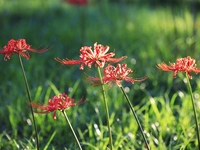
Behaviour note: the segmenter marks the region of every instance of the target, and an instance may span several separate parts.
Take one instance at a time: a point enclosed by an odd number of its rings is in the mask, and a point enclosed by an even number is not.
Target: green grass
[[[200,60],[199,50],[200,46],[199,38],[200,36],[198,28],[200,24],[199,13],[197,13],[197,19],[193,28],[193,17],[189,7],[173,8],[169,6],[161,7],[155,7],[144,5],[127,5],[123,3],[120,5],[116,4],[100,5],[97,1],[91,5],[86,7],[81,7],[71,6],[56,0],[48,0],[44,1],[36,0],[20,0],[16,1],[12,0],[0,0],[0,25],[1,29],[0,36],[0,47],[2,47],[11,39],[25,38],[27,42],[34,48],[50,46],[51,49],[45,53],[41,54],[37,54],[31,53],[31,59],[28,61],[23,58],[23,61],[31,91],[32,99],[36,102],[42,102],[47,103],[48,99],[59,92],[66,92],[77,101],[83,96],[88,101],[77,107],[67,110],[67,114],[84,149],[88,150],[99,149],[106,149],[109,142],[103,101],[100,87],[92,87],[84,81],[84,72],[88,74],[96,76],[95,68],[89,69],[86,68],[83,72],[79,70],[79,66],[63,66],[54,60],[54,57],[74,59],[78,59],[80,47],[87,45],[92,47],[95,42],[105,45],[109,45],[111,51],[115,51],[116,57],[129,56],[124,62],[135,71],[134,77],[140,77],[148,75],[148,79],[141,83],[136,83],[132,85],[123,82],[123,86],[129,89],[128,95],[134,107],[144,129],[152,150],[177,150],[182,149],[192,150],[197,147],[197,139],[191,101],[184,81],[184,76],[180,73],[174,80],[172,73],[166,73],[159,70],[154,66],[163,61],[168,62],[174,62],[177,58],[189,55],[195,59]],[[0,60],[1,66],[0,73],[0,93],[1,97],[0,104],[0,149],[35,149],[33,126],[30,121],[31,114],[27,104],[28,100],[18,58],[15,54],[6,63],[3,59],[3,54]],[[107,87],[108,101],[113,137],[113,144],[115,149],[132,150],[143,149],[144,142],[135,120],[129,109],[125,99],[117,85],[110,88]],[[52,114],[44,115],[36,114],[36,118],[39,134],[39,140],[41,149],[76,149],[77,147],[69,128],[62,115],[62,113],[58,113],[58,118],[56,121],[52,119]],[[196,104],[199,120],[200,118],[199,92],[200,82],[198,75],[194,75],[191,82],[195,97]],[[193,32],[194,26],[198,33],[193,37]],[[198,60],[196,64],[200,65]]]

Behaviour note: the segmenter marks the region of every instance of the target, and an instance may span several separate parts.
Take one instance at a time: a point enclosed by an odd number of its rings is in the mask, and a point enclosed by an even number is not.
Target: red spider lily
[[[87,5],[88,1],[87,3],[87,0],[66,0],[69,4],[76,5]]]
[[[3,50],[0,50],[0,54],[4,54],[5,56],[4,55],[4,60],[7,61],[7,59],[10,59],[10,56],[14,54],[15,53],[16,53],[22,56],[26,59],[28,60],[30,59],[30,55],[29,55],[28,51],[39,53],[45,52],[48,49],[46,48],[39,50],[32,49],[29,44],[27,44],[25,39],[20,39],[16,40],[12,39],[9,42],[8,40],[8,45],[3,47]]]
[[[192,77],[190,73],[193,72],[195,72],[197,75],[200,71],[200,69],[196,68],[196,66],[195,59],[193,59],[189,56],[188,56],[184,58],[180,58],[176,60],[176,63],[170,63],[170,65],[165,64],[167,63],[162,63],[157,65],[157,68],[162,70],[165,71],[173,71],[174,73],[173,77],[176,78],[177,73],[179,72],[183,72],[187,73],[188,76],[191,80],[192,78]]]
[[[117,66],[115,67],[109,64],[104,70],[104,75],[106,75],[102,77],[103,84],[106,84],[110,82],[113,83],[111,82],[118,83],[116,84],[120,87],[122,87],[121,82],[121,81],[125,80],[123,81],[129,82],[133,84],[135,83],[133,82],[139,82],[144,81],[147,77],[140,78],[138,79],[134,79],[128,76],[133,72],[130,68],[127,68],[127,64],[117,64]],[[89,83],[95,85],[99,85],[101,83],[100,78],[90,77],[88,77],[88,79]]]
[[[36,113],[47,113],[54,112],[53,115],[53,119],[56,119],[56,112],[57,110],[64,111],[66,109],[77,105],[83,103],[82,98],[77,103],[73,103],[75,99],[68,97],[68,95],[64,93],[62,94],[57,95],[59,96],[55,96],[50,99],[49,98],[48,104],[49,105],[45,106],[31,102],[30,105],[34,108],[41,110],[41,112],[36,111]]]
[[[94,64],[100,67],[101,68],[103,68],[106,62],[110,62],[115,63],[119,62],[125,59],[126,57],[124,56],[120,58],[112,58],[115,54],[114,52],[108,53],[107,53],[109,49],[109,46],[105,46],[105,48],[103,45],[95,43],[94,46],[94,51],[92,51],[92,48],[88,46],[85,46],[80,49],[80,59],[78,60],[73,60],[65,59],[55,58],[55,60],[65,65],[72,65],[81,64],[80,69],[81,70],[85,69],[84,68],[84,65],[89,66],[87,67],[91,68],[93,64]]]

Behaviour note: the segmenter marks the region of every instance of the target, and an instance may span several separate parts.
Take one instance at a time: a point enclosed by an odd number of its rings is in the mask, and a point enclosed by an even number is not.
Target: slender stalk
[[[64,114],[66,120],[70,127],[71,131],[72,132],[77,144],[79,148],[79,150],[82,150],[80,143],[76,135],[70,122],[65,111],[63,109],[62,113]]]
[[[199,129],[197,115],[195,106],[194,99],[191,86],[188,75],[187,74],[186,72],[187,84],[188,82],[187,86],[188,84],[188,89],[191,97],[193,109],[195,119],[196,129],[198,141],[198,145],[199,149],[200,150],[200,138]]]
[[[106,112],[107,124],[109,134],[109,138],[110,150],[113,150],[112,139],[111,126],[110,128],[109,114],[107,102],[106,93],[105,95],[105,90],[103,82],[100,68],[98,66],[98,73],[100,78],[101,84],[103,95],[104,103]]]
[[[135,118],[141,132],[146,145],[146,148],[149,150],[150,150],[150,148],[148,144],[147,140],[143,131],[143,129],[138,118],[134,109],[130,101],[128,96],[125,92],[123,88],[124,87],[120,87],[122,92],[123,92],[123,93],[125,97],[132,112]]]
[[[26,89],[28,96],[29,102],[32,102],[31,97],[29,86],[27,80],[26,75],[22,61],[21,57],[19,54],[19,59],[22,70],[23,75],[25,83]],[[31,112],[33,121],[34,127],[36,134],[36,138],[35,136],[36,140],[37,150],[39,150],[39,144],[38,133],[36,123],[34,114],[32,106],[29,108],[31,108]]]

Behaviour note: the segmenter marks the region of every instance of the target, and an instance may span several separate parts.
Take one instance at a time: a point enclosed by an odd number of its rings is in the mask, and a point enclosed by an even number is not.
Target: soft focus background
[[[47,103],[49,98],[60,92],[65,92],[78,101],[83,95],[87,102],[66,111],[81,143],[86,150],[95,149],[107,150],[108,138],[104,107],[100,87],[93,87],[86,82],[84,72],[93,76],[97,76],[95,68],[80,71],[78,66],[64,66],[54,60],[54,57],[74,59],[79,59],[79,51],[82,46],[93,46],[95,42],[110,46],[110,51],[115,51],[116,57],[129,56],[123,62],[128,64],[128,67],[134,70],[133,78],[143,77],[148,74],[148,80],[132,85],[123,82],[123,84],[133,104],[144,129],[152,150],[177,150],[181,149],[194,150],[197,145],[197,139],[191,102],[185,85],[184,74],[178,74],[177,78],[173,80],[173,73],[162,72],[156,68],[157,64],[163,62],[174,62],[177,58],[189,56],[196,59],[197,66],[200,66],[200,16],[199,12],[200,4],[198,0],[103,0],[91,0],[75,2],[75,0],[0,0],[0,45],[1,49],[11,39],[17,39],[24,38],[33,48],[38,49],[46,47],[52,47],[46,52],[41,54],[31,53],[31,60],[23,60],[31,91],[32,99],[36,102]],[[10,60],[4,61],[2,54],[0,60],[1,65],[0,70],[0,149],[34,149],[35,145],[33,128],[25,87],[19,62],[17,55],[13,55]],[[115,148],[125,150],[132,149],[144,149],[142,136],[122,94],[116,85],[111,88],[107,88],[109,103],[110,118],[112,123],[113,139]],[[41,149],[76,149],[77,147],[72,135],[61,113],[58,113],[58,120],[53,120],[51,114],[45,115],[36,115]],[[191,82],[194,93],[199,119],[200,119],[199,89],[200,85],[199,75],[194,74]]]

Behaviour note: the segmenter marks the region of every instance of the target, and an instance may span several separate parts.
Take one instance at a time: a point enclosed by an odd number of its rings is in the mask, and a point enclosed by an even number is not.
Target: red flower
[[[30,48],[30,45],[26,43],[26,40],[25,39],[21,39],[17,40],[11,39],[12,40],[8,41],[8,45],[3,47],[3,50],[0,51],[0,54],[4,54],[5,55],[4,58],[5,62],[8,59],[10,59],[10,56],[14,54],[15,53],[16,53],[22,56],[26,59],[28,60],[30,59],[30,55],[29,55],[28,51],[40,53],[45,52],[47,49],[46,48],[39,50],[40,51]]]
[[[176,78],[177,73],[180,72],[186,72],[189,78],[192,79],[192,77],[190,73],[193,72],[195,72],[197,75],[200,71],[200,69],[196,68],[196,66],[195,59],[193,59],[189,56],[188,56],[184,58],[180,58],[176,60],[176,63],[170,63],[170,65],[165,64],[167,63],[162,63],[157,65],[157,68],[162,70],[165,71],[173,71],[174,73],[174,78]]]
[[[64,93],[62,94],[57,95],[59,96],[55,96],[50,99],[49,98],[48,104],[49,105],[45,106],[31,102],[30,105],[34,108],[41,110],[41,112],[36,111],[36,113],[47,113],[54,112],[53,115],[53,119],[56,119],[56,112],[57,110],[64,111],[66,109],[77,105],[83,103],[81,98],[80,101],[76,103],[72,103],[74,102],[74,99],[69,97],[68,96],[68,95]]]
[[[67,0],[68,3],[74,5],[87,5],[87,0]]]
[[[129,78],[130,73],[134,72],[129,68],[127,68],[127,64],[117,64],[117,66],[115,67],[109,64],[104,70],[104,75],[106,75],[102,77],[103,84],[106,84],[110,82],[115,82],[120,87],[122,87],[121,82],[121,81],[125,80],[123,81],[129,82],[133,84],[135,83],[133,82],[139,82],[143,81],[148,77],[144,77],[139,79],[134,79],[130,77]],[[94,85],[98,85],[102,82],[100,82],[100,78],[90,77],[88,77],[89,83]]]
[[[84,69],[84,65],[89,66],[87,67],[91,68],[93,64],[97,65],[102,68],[103,68],[106,62],[110,62],[115,63],[119,62],[126,58],[127,57],[115,58],[111,58],[116,54],[112,52],[111,53],[107,53],[109,49],[109,46],[105,46],[105,48],[103,45],[95,43],[94,46],[94,51],[92,51],[92,48],[87,46],[82,47],[80,50],[80,58],[79,60],[75,60],[63,59],[55,58],[55,60],[65,65],[70,65],[81,64],[80,69],[82,70]]]

